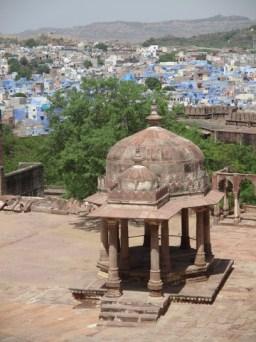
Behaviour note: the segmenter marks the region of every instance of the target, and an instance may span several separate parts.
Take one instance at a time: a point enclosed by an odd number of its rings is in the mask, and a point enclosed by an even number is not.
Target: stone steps
[[[131,300],[127,298],[117,299],[113,299],[105,297],[101,299],[101,311],[99,317],[99,325],[120,326],[134,326],[138,325],[142,323],[152,323],[157,321],[160,316],[163,312],[163,306],[146,302]]]
[[[123,311],[131,312],[135,312],[141,314],[158,314],[159,310],[159,308],[158,307],[144,306],[122,305],[124,304],[102,304],[101,307],[102,311],[106,312],[110,311],[117,312],[125,312]]]

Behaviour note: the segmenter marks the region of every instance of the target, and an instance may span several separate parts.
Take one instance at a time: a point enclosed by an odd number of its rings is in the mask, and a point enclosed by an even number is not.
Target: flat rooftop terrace
[[[180,121],[186,124],[191,125],[195,125],[203,129],[211,131],[217,131],[226,132],[237,133],[256,134],[256,127],[247,127],[243,126],[227,125],[225,124],[225,120],[214,120],[208,119],[210,120],[200,119],[181,119]]]
[[[6,212],[0,212],[0,321],[0,341],[6,342],[79,341],[143,341],[222,342],[227,341],[256,342],[256,227],[215,226],[211,229],[213,250],[216,257],[234,259],[234,269],[212,305],[181,303],[171,303],[168,312],[157,323],[134,328],[97,327],[99,308],[85,308],[72,298],[69,287],[81,288],[95,277],[99,248],[99,232],[83,229],[83,219],[71,216],[61,216],[39,213],[17,214]],[[170,222],[170,244],[179,245],[179,217],[174,217]],[[140,242],[143,227],[132,227],[129,233],[135,237],[131,239],[131,245]],[[195,236],[194,229],[191,229],[191,237]]]

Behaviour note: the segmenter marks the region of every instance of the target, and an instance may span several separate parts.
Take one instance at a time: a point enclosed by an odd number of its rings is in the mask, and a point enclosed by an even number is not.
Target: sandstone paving
[[[68,289],[70,287],[81,287],[91,281],[95,275],[99,246],[99,232],[77,229],[76,223],[77,217],[50,215],[39,213],[20,214],[8,213],[0,213],[0,269],[1,273],[0,286],[0,341],[8,342],[61,341],[169,341],[226,342],[231,341],[256,342],[256,228],[246,227],[216,226],[211,229],[213,250],[216,257],[235,259],[234,269],[212,305],[181,303],[171,303],[168,311],[155,325],[147,324],[134,328],[97,327],[99,307],[85,308],[73,299]],[[179,244],[179,218],[174,218],[170,223],[171,243]],[[133,227],[130,232],[135,236],[141,236],[141,227]],[[134,237],[130,243],[135,244],[141,241],[141,237]],[[191,235],[194,236],[194,231],[191,227]]]

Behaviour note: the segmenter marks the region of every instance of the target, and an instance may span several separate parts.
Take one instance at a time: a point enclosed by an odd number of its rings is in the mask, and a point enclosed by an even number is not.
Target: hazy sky
[[[247,16],[253,19],[256,19],[256,0],[0,0],[0,32],[5,33],[12,33],[43,27],[66,27],[80,25],[85,25],[93,22],[122,20],[133,21],[156,21],[176,19],[193,19],[211,16],[218,14],[227,15],[238,15]]]

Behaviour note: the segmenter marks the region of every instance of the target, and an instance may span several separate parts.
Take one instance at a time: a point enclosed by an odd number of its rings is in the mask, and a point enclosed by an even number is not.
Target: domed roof
[[[132,160],[134,157],[136,149],[139,145],[144,160],[161,161],[170,161],[174,162],[187,161],[203,161],[204,157],[202,151],[194,144],[190,141],[175,134],[161,127],[153,126],[154,127],[149,127],[135,134],[123,139],[114,145],[110,150],[107,156],[107,161],[114,160]]]
[[[120,187],[122,190],[135,191],[149,191],[157,189],[158,185],[158,181],[156,175],[151,171],[149,169],[142,165],[133,165],[133,166],[129,168],[120,175],[119,180]]]
[[[169,185],[171,194],[175,195],[205,192],[208,187],[208,179],[207,174],[204,168],[204,156],[200,148],[190,141],[158,126],[161,118],[157,113],[154,105],[151,115],[147,118],[149,123],[154,125],[123,139],[114,145],[110,150],[107,156],[106,165],[106,187],[110,188],[117,184],[120,176],[128,169],[135,164],[141,164],[156,176],[159,182],[159,186]],[[142,176],[132,168],[128,173],[129,177],[138,177]],[[136,162],[138,151],[140,162]]]

